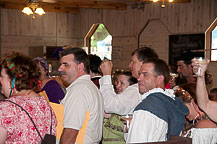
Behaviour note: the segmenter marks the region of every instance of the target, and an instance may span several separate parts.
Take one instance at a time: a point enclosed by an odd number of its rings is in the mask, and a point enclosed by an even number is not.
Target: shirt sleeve
[[[163,120],[159,118],[153,114],[147,111],[139,110],[134,112],[132,121],[131,122],[127,140],[127,143],[137,143],[148,142],[165,141],[168,128],[168,124]]]
[[[137,105],[140,101],[141,98],[139,92],[138,88],[138,84],[135,84],[128,87],[120,94],[116,94],[113,87],[111,80],[111,76],[109,75],[105,75],[107,76],[103,76],[100,80],[100,90],[102,94],[104,100],[105,112],[108,113],[115,113],[121,115],[125,115],[132,112]]]

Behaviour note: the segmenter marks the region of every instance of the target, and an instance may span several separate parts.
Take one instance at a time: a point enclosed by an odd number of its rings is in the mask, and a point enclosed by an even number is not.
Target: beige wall
[[[57,46],[65,45],[69,44],[77,46],[83,46],[84,42],[83,39],[91,27],[95,23],[103,23],[113,37],[112,45],[113,47],[113,51],[112,58],[115,68],[120,68],[127,69],[130,59],[131,52],[138,47],[138,35],[145,25],[146,26],[140,38],[140,45],[150,46],[157,51],[161,58],[167,61],[168,59],[168,47],[169,49],[168,38],[168,34],[180,34],[203,33],[217,16],[217,0],[192,0],[192,3],[179,3],[166,5],[166,8],[161,8],[159,4],[146,4],[144,10],[139,10],[131,9],[130,4],[127,10],[112,10],[90,9],[81,9],[80,14],[51,13],[47,12],[45,16],[39,17],[33,19],[29,16],[23,15],[19,10],[11,10],[1,9],[1,53],[2,57],[4,54],[13,50],[21,51],[28,54],[28,46],[38,46],[42,45]],[[212,63],[209,68],[214,77],[215,82],[214,84],[217,88],[217,63]]]

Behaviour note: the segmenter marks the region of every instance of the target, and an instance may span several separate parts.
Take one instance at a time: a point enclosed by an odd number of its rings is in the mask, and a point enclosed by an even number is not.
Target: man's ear
[[[78,71],[80,72],[84,71],[84,65],[85,64],[81,63],[79,64],[78,65]]]
[[[157,84],[160,85],[164,84],[164,76],[163,75],[159,75],[158,77],[157,75]]]

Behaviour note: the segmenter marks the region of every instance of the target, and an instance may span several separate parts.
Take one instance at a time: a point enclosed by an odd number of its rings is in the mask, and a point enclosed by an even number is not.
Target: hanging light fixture
[[[28,2],[27,7],[24,7],[22,11],[24,13],[28,15],[29,15],[33,14],[33,18],[35,18],[34,15],[34,13],[38,13],[36,14],[41,15],[45,14],[44,10],[39,6],[39,4],[38,0],[29,0],[29,4]]]
[[[165,8],[165,0],[162,0],[162,2],[161,7],[164,8]]]
[[[162,4],[161,5],[162,8],[165,8],[165,2],[168,1],[170,3],[174,2],[174,0],[151,0],[155,3],[159,1],[161,1]]]

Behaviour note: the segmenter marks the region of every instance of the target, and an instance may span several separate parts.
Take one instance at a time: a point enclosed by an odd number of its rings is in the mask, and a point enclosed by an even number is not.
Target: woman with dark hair
[[[42,83],[41,87],[41,91],[45,91],[47,95],[50,102],[57,103],[59,104],[62,99],[63,99],[65,94],[64,93],[64,92],[58,82],[50,77],[48,73],[49,72],[49,68],[48,64],[46,60],[40,57],[37,57],[32,60],[36,62],[41,74],[40,77],[40,79]]]
[[[127,87],[136,83],[137,83],[137,79],[133,77],[131,72],[127,71],[122,71],[118,74],[117,78],[115,88],[116,86],[116,93],[119,94],[123,92]]]
[[[126,117],[123,117],[117,114],[106,114],[106,112],[104,116],[103,131],[103,138],[102,143],[105,144],[125,144],[125,138],[127,134],[126,134],[129,127],[129,119],[130,121],[132,117],[129,117],[126,121]],[[137,79],[133,77],[131,72],[127,71],[119,71],[119,70],[114,73],[115,76],[113,77],[114,81],[114,86],[117,94],[119,94],[123,92],[127,87],[136,83],[137,83]]]
[[[41,81],[39,80],[40,74],[36,64],[28,57],[15,53],[5,58],[2,63],[1,67],[1,71],[0,82],[2,86],[1,92],[8,98],[5,100],[0,102],[0,143],[23,143],[21,144],[39,143],[44,138],[45,134],[50,134],[51,130],[53,135],[56,135],[56,123],[57,123],[55,115],[51,107],[44,97],[41,97],[37,92],[40,88]],[[52,125],[52,130],[50,129]]]

